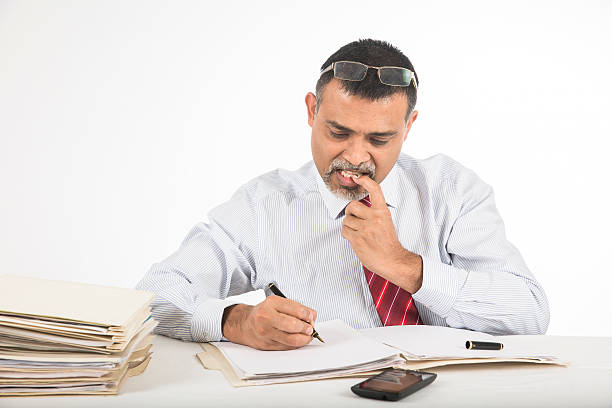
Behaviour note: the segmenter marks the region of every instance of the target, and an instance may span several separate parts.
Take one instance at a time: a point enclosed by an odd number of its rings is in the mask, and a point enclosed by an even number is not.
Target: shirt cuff
[[[412,295],[415,300],[442,318],[446,318],[453,306],[468,276],[468,271],[448,265],[442,262],[422,257],[423,267],[423,282],[421,288]]]
[[[222,321],[224,310],[227,307],[235,304],[242,303],[238,300],[230,300],[211,299],[199,304],[192,316],[191,327],[191,333],[192,341],[197,342],[204,342],[221,341],[223,337],[222,330]]]

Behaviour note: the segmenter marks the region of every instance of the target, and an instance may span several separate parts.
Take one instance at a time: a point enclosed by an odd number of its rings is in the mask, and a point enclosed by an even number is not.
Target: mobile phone
[[[396,401],[411,394],[433,382],[438,374],[420,371],[397,369],[391,368],[351,387],[351,390],[356,394],[363,397],[376,399]]]

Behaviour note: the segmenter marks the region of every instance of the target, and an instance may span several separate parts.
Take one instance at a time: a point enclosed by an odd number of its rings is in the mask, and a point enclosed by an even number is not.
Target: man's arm
[[[224,309],[234,303],[224,300],[228,296],[243,293],[252,289],[250,282],[250,276],[253,270],[246,256],[238,249],[238,245],[229,238],[220,226],[213,222],[210,224],[198,223],[189,233],[178,250],[162,262],[154,264],[139,283],[136,288],[154,292],[157,296],[152,304],[152,315],[159,323],[155,332],[187,341],[218,341],[222,339],[222,328],[221,323]]]
[[[252,290],[251,279],[255,271],[255,261],[257,246],[255,206],[247,185],[239,190],[231,200],[211,211],[209,224],[200,223],[193,228],[177,251],[165,260],[152,266],[150,270],[140,282],[138,288],[155,292],[157,296],[152,304],[152,315],[159,323],[155,332],[188,341],[207,342],[225,339],[260,349],[284,350],[300,347],[311,341],[312,326],[316,318],[316,312],[292,300],[271,296],[256,306],[249,306],[229,301],[226,297]]]
[[[398,241],[391,218],[379,185],[368,178],[354,179],[370,193],[371,209],[356,200],[347,206],[342,235],[348,239],[362,263],[371,270],[413,294],[413,298],[442,318],[450,327],[463,328],[497,334],[544,334],[549,323],[549,311],[546,297],[540,285],[526,267],[520,254],[506,239],[503,224],[495,206],[491,188],[476,177],[474,173],[465,169],[456,178],[447,180],[449,196],[456,205],[456,215],[445,246],[451,261],[450,266],[438,260],[422,257],[403,248]]]
[[[447,180],[449,192],[461,203],[447,239],[445,247],[451,261],[450,265],[439,260],[423,257],[423,286],[413,295],[414,299],[444,319],[450,327],[465,328],[495,334],[544,334],[548,327],[550,315],[548,303],[544,290],[527,267],[520,253],[506,238],[504,224],[496,208],[492,189],[471,171],[464,169],[455,180]]]

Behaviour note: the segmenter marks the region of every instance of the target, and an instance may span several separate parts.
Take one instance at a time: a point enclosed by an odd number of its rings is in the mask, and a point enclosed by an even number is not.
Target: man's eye
[[[389,142],[386,140],[374,139],[370,139],[371,143],[376,146],[381,146],[386,144]]]
[[[333,138],[343,140],[341,139],[345,139],[349,136],[346,134],[336,133],[332,131],[330,131],[330,133]]]

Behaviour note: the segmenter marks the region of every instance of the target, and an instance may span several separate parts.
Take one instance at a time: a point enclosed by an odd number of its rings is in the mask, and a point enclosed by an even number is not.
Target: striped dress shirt
[[[347,202],[333,195],[324,184],[312,160],[296,171],[276,170],[255,178],[240,188],[230,200],[210,211],[208,223],[198,223],[188,234],[177,251],[152,267],[139,283],[138,288],[156,292],[152,313],[159,322],[157,333],[190,341],[217,341],[222,339],[221,322],[224,308],[237,302],[226,297],[266,287],[273,280],[286,296],[316,310],[318,322],[340,318],[356,329],[381,326],[362,266],[347,240],[340,235]],[[404,248],[421,256],[423,260],[423,285],[412,296],[424,324],[463,328],[495,334],[544,334],[549,323],[549,309],[545,293],[525,264],[518,250],[506,239],[503,222],[495,206],[492,189],[469,170],[447,156],[437,155],[422,161],[401,153],[394,167],[380,185],[389,208],[399,241]]]

